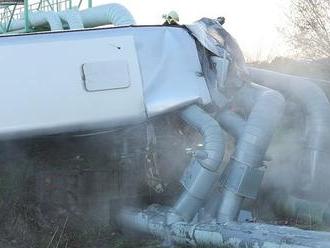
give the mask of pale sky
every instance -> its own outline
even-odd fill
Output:
[[[180,23],[184,24],[188,24],[203,17],[215,18],[219,16],[226,16],[226,21],[225,28],[236,38],[244,53],[245,57],[249,60],[262,59],[266,59],[280,55],[284,55],[287,53],[282,37],[276,29],[286,24],[284,14],[288,7],[290,0],[200,0],[196,1],[182,0],[117,0],[116,2],[124,5],[131,11],[138,24],[159,24],[163,22],[162,15],[167,13],[172,10],[177,11],[180,17]],[[93,0],[94,6],[113,2],[110,0]]]

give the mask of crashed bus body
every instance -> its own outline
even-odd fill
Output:
[[[1,76],[0,111],[2,118],[0,125],[0,139],[5,140],[64,134],[73,135],[118,130],[144,123],[152,125],[154,118],[173,113],[187,126],[199,133],[202,146],[190,152],[191,157],[181,178],[182,190],[172,206],[152,205],[145,210],[125,209],[116,214],[116,221],[120,228],[140,231],[173,242],[189,245],[209,245],[213,246],[230,245],[236,247],[330,247],[330,234],[255,223],[237,223],[244,199],[255,200],[261,185],[265,169],[264,162],[272,156],[266,153],[276,129],[282,119],[287,99],[293,99],[304,111],[306,129],[305,133],[304,162],[306,167],[311,168],[309,191],[311,195],[322,188],[322,181],[326,176],[323,172],[329,161],[330,138],[327,129],[330,123],[330,105],[324,92],[312,80],[247,67],[238,45],[216,20],[204,18],[194,24],[185,26],[135,26],[133,21],[117,27],[94,29],[87,29],[4,36],[0,38],[1,66]],[[229,159],[225,160],[227,134],[235,139],[235,147]],[[84,12],[80,23],[88,27],[93,26],[92,15]],[[42,25],[50,18],[36,18],[35,23]],[[96,19],[95,26],[104,24],[103,20]],[[21,24],[17,22],[12,27],[21,28]],[[120,8],[122,16],[123,7],[116,5],[112,8]],[[114,14],[109,23],[116,19]],[[23,58],[30,58],[27,64]],[[129,15],[125,20],[131,20]]]
[[[211,100],[199,61],[195,43],[192,37],[182,28],[160,27],[122,27],[105,29],[33,34],[27,35],[0,37],[3,66],[2,74],[3,82],[2,109],[3,121],[0,128],[0,139],[19,138],[40,135],[49,135],[68,132],[77,132],[108,129],[141,123],[152,117],[174,111],[194,103],[208,104]],[[26,63],[21,57],[29,58],[30,62]]]

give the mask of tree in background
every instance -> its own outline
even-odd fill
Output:
[[[289,24],[285,33],[288,39],[289,44],[293,47],[298,56],[304,58],[316,59],[325,58],[330,58],[330,0],[291,0],[291,5],[289,15],[288,14]]]

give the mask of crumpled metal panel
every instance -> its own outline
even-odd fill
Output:
[[[207,18],[203,18],[187,26],[191,33],[202,45],[204,47],[215,55],[222,58],[226,57],[231,60],[231,73],[235,73],[240,79],[245,79],[248,73],[245,64],[245,60],[242,52],[238,44],[234,38],[222,27],[217,20]]]
[[[152,27],[148,28],[136,29],[137,33],[136,42],[138,55],[140,62],[141,72],[143,77],[145,102],[148,116],[154,116],[178,109],[189,104],[194,103],[207,104],[211,101],[208,89],[204,77],[202,77],[202,71],[195,42],[185,29],[174,27]]]
[[[177,27],[151,26],[143,27],[126,27],[26,35],[0,37],[0,50],[1,54],[0,67],[1,78],[0,105],[1,120],[0,125],[0,139],[14,138],[30,136],[113,128],[143,122],[149,117],[160,115],[175,110],[192,103],[206,104],[210,102],[210,98],[206,83],[203,77],[194,40],[185,29]],[[127,60],[131,80],[129,88],[120,89],[110,89],[92,92],[88,92],[85,86],[82,65],[88,63],[117,60]]]

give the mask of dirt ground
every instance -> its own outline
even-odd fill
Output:
[[[84,142],[67,140],[62,141],[38,141],[32,145],[19,142],[9,142],[0,144],[0,226],[0,248],[69,248],[141,247],[157,247],[160,243],[141,237],[129,237],[118,232],[113,225],[109,225],[108,221],[100,222],[97,219],[69,207],[73,204],[62,199],[63,191],[55,187],[67,182],[55,180],[50,191],[56,191],[57,195],[45,199],[50,201],[41,201],[40,192],[44,194],[48,191],[39,187],[45,187],[45,184],[39,184],[40,171],[51,166],[55,168],[64,166],[68,168],[88,164],[97,168],[97,164],[110,163],[105,148],[95,155],[92,144],[90,140]],[[47,172],[40,175],[48,182]],[[97,207],[96,211],[100,211],[102,216],[104,207]],[[84,152],[86,147],[93,152],[89,154]],[[100,150],[98,144],[94,149]],[[86,153],[83,160],[82,153]],[[91,176],[86,178],[91,181]],[[94,200],[99,198],[90,198]]]

